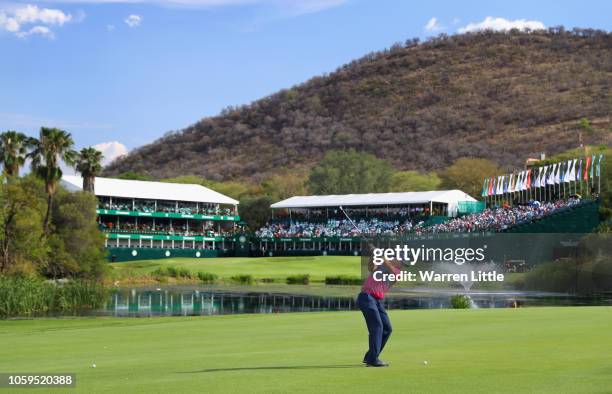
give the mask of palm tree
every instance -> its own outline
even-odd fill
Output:
[[[103,158],[103,153],[92,147],[88,147],[82,149],[78,154],[75,163],[76,170],[81,173],[83,180],[83,190],[94,193],[95,185],[95,177],[99,174],[102,169],[101,162]]]
[[[26,136],[25,134],[14,131],[7,131],[0,134],[0,163],[3,164],[3,173],[8,179],[18,175],[20,168],[24,165],[28,149],[32,143],[32,139]]]
[[[30,155],[32,162],[32,169],[33,173],[45,182],[45,188],[47,195],[47,210],[44,222],[44,233],[48,234],[49,221],[52,209],[53,197],[56,191],[58,181],[62,178],[62,173],[59,162],[63,161],[72,166],[76,153],[72,148],[74,144],[71,134],[61,129],[41,127],[39,139],[34,141],[33,149]]]

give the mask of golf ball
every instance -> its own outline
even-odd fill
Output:
[[[92,364],[92,368],[96,368],[96,364],[94,364],[96,363]]]
[[[428,361],[424,360],[426,361],[423,361],[423,363],[424,365],[428,365]]]

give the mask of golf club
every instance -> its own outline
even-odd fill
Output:
[[[343,208],[342,206],[339,206],[339,208],[352,225],[357,231],[359,235],[363,237],[363,232],[358,228],[354,222],[349,216]],[[374,248],[373,247],[374,245],[370,242],[369,241],[365,241],[365,244],[368,249]]]
[[[361,233],[361,231],[356,225],[353,221],[348,215],[345,211],[342,206],[339,206],[339,208],[343,213],[356,230],[360,233]]]

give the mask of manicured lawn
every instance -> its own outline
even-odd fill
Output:
[[[555,308],[389,311],[395,330],[383,357],[392,367],[382,369],[364,368],[360,362],[366,345],[366,333],[360,312],[331,312],[300,314],[244,315],[206,317],[131,319],[103,318],[21,320],[0,322],[0,372],[72,372],[77,374],[77,389],[68,389],[63,392],[162,393],[195,392],[310,392],[319,393],[336,392],[387,393],[394,392],[466,393],[517,392],[550,393],[608,393],[612,385],[612,329],[612,308],[605,307]],[[36,394],[46,390],[31,390]]]
[[[193,272],[209,272],[217,275],[222,279],[228,279],[233,276],[243,274],[250,274],[256,279],[268,278],[283,282],[287,276],[299,274],[310,274],[312,280],[321,282],[328,276],[346,275],[359,277],[361,273],[360,268],[360,257],[346,256],[305,256],[303,257],[276,257],[254,258],[204,258],[200,259],[176,258],[115,263],[111,264],[117,276],[126,275],[142,275],[164,266],[172,266],[186,268]]]

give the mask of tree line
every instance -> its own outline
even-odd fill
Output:
[[[78,151],[74,150],[74,143],[71,134],[61,129],[42,127],[37,139],[16,131],[7,131],[0,134],[0,163],[2,167],[2,180],[0,188],[0,274],[39,275],[52,278],[71,277],[94,279],[101,278],[105,273],[103,238],[96,225],[96,199],[93,194],[95,177],[101,170],[102,153],[89,146]],[[78,170],[83,175],[83,192],[69,193],[60,186],[62,161]],[[22,169],[29,160],[31,172],[21,177]]]

